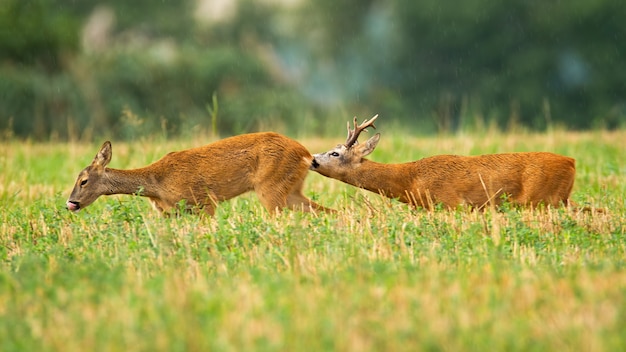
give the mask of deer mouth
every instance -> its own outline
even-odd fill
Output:
[[[313,158],[310,168],[310,169],[314,169],[319,167],[320,165],[315,158]]]
[[[67,209],[74,212],[74,211],[78,211],[80,209],[80,205],[79,202],[71,201],[67,201],[66,205]]]

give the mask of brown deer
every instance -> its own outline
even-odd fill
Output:
[[[246,134],[227,138],[201,147],[170,153],[159,160],[145,167],[129,170],[107,168],[112,156],[112,147],[109,141],[104,143],[90,165],[80,172],[66,205],[69,210],[76,211],[89,205],[102,195],[123,194],[138,194],[149,198],[154,208],[166,214],[179,210],[180,205],[184,203],[186,211],[196,212],[200,209],[212,216],[217,203],[237,196],[248,191],[255,191],[264,207],[271,213],[287,208],[309,212],[314,211],[333,212],[307,198],[302,194],[303,183],[313,158],[307,149],[296,141],[277,133],[266,132]]]
[[[380,138],[379,132],[361,145],[357,141],[360,133],[369,127],[373,128],[377,115],[357,126],[356,116],[353,131],[348,122],[348,137],[345,144],[340,144],[328,152],[313,155],[311,169],[323,175],[412,205],[430,209],[439,202],[449,209],[463,204],[472,208],[481,209],[488,205],[500,205],[504,198],[514,204],[533,207],[542,204],[551,206],[568,205],[575,174],[575,159],[547,152],[534,152],[495,154],[475,156],[437,155],[411,162],[398,164],[385,164],[363,159],[374,150]]]

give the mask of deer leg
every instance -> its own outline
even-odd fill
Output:
[[[215,212],[215,206],[212,204],[206,204],[201,207],[201,208],[204,213],[210,217],[213,217]]]
[[[286,196],[285,194],[287,193],[284,186],[272,184],[262,184],[255,186],[254,190],[263,206],[272,214],[274,214],[278,211],[281,210],[287,206]]]
[[[296,184],[287,197],[287,206],[294,210],[298,210],[307,212],[322,211],[328,213],[334,213],[335,210],[325,207],[314,202],[302,194],[302,190],[304,181],[301,181]]]
[[[148,197],[152,206],[154,210],[158,211],[160,213],[164,213],[165,209],[161,206],[159,200],[157,199],[158,198]]]
[[[295,192],[288,195],[287,199],[288,207],[294,210],[298,210],[307,212],[322,211],[328,213],[334,213],[335,210],[325,207],[314,202],[306,197],[302,193]]]

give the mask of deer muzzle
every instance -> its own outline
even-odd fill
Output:
[[[68,200],[66,204],[67,209],[71,211],[78,211],[80,208],[80,203],[78,202]]]
[[[312,170],[318,168],[320,165],[317,161],[315,157],[314,157],[311,163],[310,169]]]

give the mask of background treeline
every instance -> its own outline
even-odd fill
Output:
[[[369,0],[247,0],[231,1],[197,0],[132,1],[2,0],[0,10],[0,135],[36,138],[87,138],[108,133],[124,139],[151,133],[174,135],[202,129],[225,135],[269,128],[292,132],[325,133],[343,128],[343,122],[354,114],[364,118],[376,113],[423,133],[495,126],[502,128],[524,127],[540,130],[555,124],[571,129],[614,128],[626,126],[626,25],[626,4],[621,0],[576,0],[564,1],[512,0],[508,1],[482,0],[451,2],[436,0],[398,0],[394,2]]]

